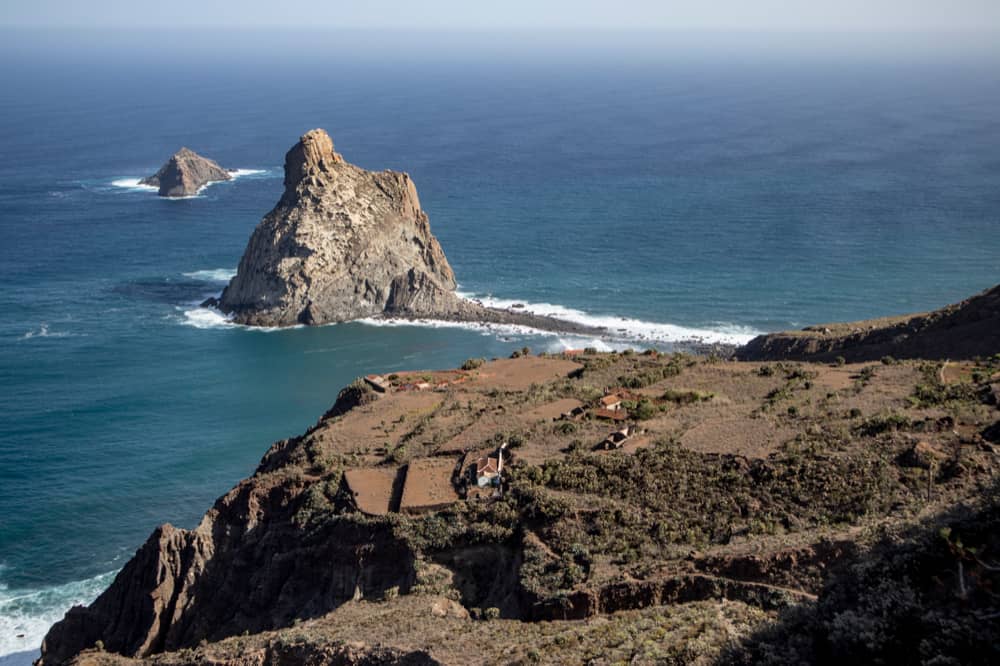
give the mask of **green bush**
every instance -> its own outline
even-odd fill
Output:
[[[477,369],[484,365],[486,361],[484,358],[470,358],[465,361],[462,365],[461,370],[465,371],[469,371]]]
[[[630,413],[632,417],[638,420],[647,420],[653,418],[658,412],[657,408],[649,399],[641,399]]]

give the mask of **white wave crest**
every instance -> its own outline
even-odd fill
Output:
[[[143,178],[124,177],[111,180],[111,186],[123,189],[140,192],[158,192],[158,187],[139,183]],[[234,169],[228,172],[233,180],[244,178],[265,178],[276,177],[277,171],[272,168],[267,169]],[[179,197],[169,197],[170,200],[181,200],[192,199],[200,197],[206,188],[217,183],[223,183],[232,181],[213,181],[201,186],[194,195]]]
[[[122,178],[111,181],[111,184],[116,187],[138,191],[157,192],[158,188],[154,186],[142,184],[140,182],[141,178]]]
[[[228,283],[237,273],[236,269],[219,268],[215,269],[208,269],[182,273],[184,276],[189,278],[211,282]]]
[[[184,310],[182,323],[189,326],[200,329],[238,328],[240,325],[231,321],[231,318],[218,310],[210,307],[201,306]]]
[[[429,328],[457,328],[474,331],[489,336],[527,336],[550,335],[546,332],[526,326],[480,322],[464,322],[428,319],[399,319],[363,318],[354,321],[363,324],[378,327],[398,327],[415,326]]]
[[[65,614],[70,607],[81,604],[90,604],[110,583],[117,572],[109,572],[91,578],[50,587],[34,589],[10,589],[0,582],[0,656],[37,651],[48,629]],[[25,662],[31,658],[25,654]]]
[[[215,329],[240,329],[263,333],[270,333],[288,330],[304,328],[302,324],[291,326],[279,327],[250,326],[232,321],[232,317],[212,307],[199,305],[192,307],[192,305],[177,308],[181,313],[180,322],[184,325],[204,330]]]
[[[71,332],[59,331],[55,332],[51,331],[47,323],[42,323],[37,330],[31,330],[25,333],[21,338],[22,340],[26,340],[34,338],[61,338],[73,335]]]
[[[534,313],[588,326],[605,328],[608,332],[607,337],[614,339],[633,340],[641,342],[662,342],[713,343],[743,345],[760,333],[749,327],[722,323],[713,328],[694,328],[609,315],[594,315],[561,305],[545,303],[532,303],[459,292],[462,297],[480,302],[489,307],[505,309],[518,305],[515,311]]]

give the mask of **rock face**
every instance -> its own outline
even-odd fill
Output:
[[[413,552],[381,525],[371,526],[348,520],[331,523],[309,532],[292,518],[304,500],[302,482],[282,483],[256,477],[245,481],[221,498],[193,531],[164,525],[156,529],[116,578],[110,587],[89,607],[74,607],[50,631],[43,642],[41,664],[62,664],[101,640],[106,650],[123,655],[142,657],[232,635],[291,625],[294,619],[320,616],[352,598],[379,596],[390,586],[406,592],[413,583]],[[275,445],[278,451],[287,441]]]
[[[798,331],[782,332],[758,336],[736,352],[737,359],[752,361],[793,360],[832,361],[839,356],[850,362],[864,362],[891,356],[898,358],[954,359],[990,356],[1000,352],[1000,284],[975,296],[932,312],[888,319],[814,326]]]
[[[240,262],[238,272],[215,304],[238,322],[251,325],[276,326],[338,322],[384,314],[423,316],[459,314],[475,310],[475,305],[455,296],[455,276],[438,242],[432,234],[426,213],[422,210],[414,183],[407,174],[390,171],[370,172],[344,161],[326,132],[318,129],[307,132],[285,157],[285,191],[280,201],[255,229]]]
[[[212,182],[231,180],[232,176],[230,172],[224,169],[214,161],[204,157],[183,146],[160,169],[156,174],[140,181],[140,184],[159,187],[159,196],[168,197],[194,196],[202,187]]]

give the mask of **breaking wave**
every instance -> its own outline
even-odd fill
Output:
[[[237,273],[236,269],[219,268],[213,269],[201,270],[183,273],[184,276],[190,278],[207,282],[213,282],[228,283]]]
[[[45,635],[52,624],[61,619],[67,610],[74,605],[89,604],[110,584],[117,572],[108,572],[88,579],[42,588],[11,589],[0,581],[0,663],[28,663],[35,657]],[[2,659],[7,655],[23,656],[24,660]]]
[[[588,347],[604,351],[621,350],[638,344],[675,343],[694,343],[743,345],[761,333],[749,327],[722,323],[710,328],[695,328],[609,315],[595,315],[560,305],[544,303],[532,303],[459,292],[458,296],[479,302],[486,306],[546,316],[564,321],[607,330],[606,334],[598,336],[574,335],[541,330],[525,326],[482,322],[460,322],[430,319],[398,319],[364,318],[356,321],[369,326],[384,327],[417,326],[431,328],[460,328],[498,337],[552,337],[556,338],[549,346],[551,351]],[[284,327],[251,327],[235,323],[225,314],[215,309],[199,306],[183,308],[183,324],[201,329],[242,328],[260,331],[278,331],[302,326]],[[207,282],[226,283],[237,273],[234,269],[218,268],[183,273],[187,277]]]
[[[158,188],[154,186],[141,184],[140,182],[141,178],[124,178],[114,180],[110,183],[115,187],[138,191],[157,192]]]
[[[196,198],[208,187],[216,184],[230,182],[243,178],[266,178],[277,177],[280,169],[268,168],[270,169],[235,169],[231,171],[232,181],[216,181],[208,183],[202,186],[195,195],[180,197],[171,197],[170,200],[180,200]],[[158,187],[141,184],[141,178],[123,178],[113,179],[110,184],[114,187],[135,192],[158,192]]]
[[[628,340],[652,343],[658,342],[711,343],[742,345],[761,333],[749,327],[725,323],[721,323],[711,328],[694,328],[665,323],[651,322],[625,317],[609,315],[594,315],[561,305],[545,303],[532,303],[459,292],[462,297],[479,302],[489,307],[504,309],[517,307],[518,311],[547,316],[587,326],[604,328],[608,331],[607,338],[611,340]]]

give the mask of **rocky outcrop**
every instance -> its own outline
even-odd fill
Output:
[[[534,621],[575,620],[627,610],[635,610],[654,606],[687,603],[712,599],[738,601],[767,610],[775,610],[806,601],[813,601],[815,597],[800,590],[781,588],[765,584],[722,578],[701,574],[685,574],[662,579],[643,581],[632,581],[608,585],[595,589],[581,589],[565,595],[540,601],[530,607],[529,617]]]
[[[156,174],[140,181],[141,184],[159,188],[159,196],[168,197],[177,197],[194,196],[205,186],[211,182],[226,181],[232,178],[231,173],[212,160],[204,157],[183,146],[160,169]]]
[[[455,275],[437,239],[432,235],[427,214],[422,210],[415,185],[407,174],[391,171],[371,172],[344,161],[326,131],[315,129],[303,135],[285,156],[285,190],[280,200],[255,229],[240,261],[237,273],[218,299],[211,299],[205,304],[219,308],[239,323],[255,326],[315,325],[373,317],[386,317],[519,325],[548,330],[597,334],[604,330],[527,313],[489,308],[455,295]]]
[[[284,195],[253,233],[235,275],[216,305],[242,324],[269,326],[331,323],[390,313],[430,315],[460,310],[463,302],[454,294],[455,276],[436,238],[431,233],[428,217],[421,208],[415,185],[407,174],[390,171],[371,172],[345,162],[324,130],[308,131],[285,157]]]
[[[195,530],[184,530],[165,525],[155,530],[110,586],[90,607],[75,607],[50,630],[43,643],[40,664],[61,664],[100,641],[105,650],[127,656],[142,657],[248,632],[253,633],[287,626],[297,619],[321,616],[348,600],[382,595],[391,586],[406,592],[413,581],[413,552],[383,524],[363,524],[347,517],[307,528],[296,519],[296,511],[315,497],[300,497],[307,482],[293,474],[258,475],[244,482],[218,501]]]
[[[927,313],[879,320],[812,326],[802,330],[775,333],[758,336],[736,352],[737,359],[751,361],[797,360],[808,361],[830,361],[842,356],[847,362],[864,362],[891,356],[896,358],[955,359],[991,356],[1000,352],[1000,284],[964,301]]]

